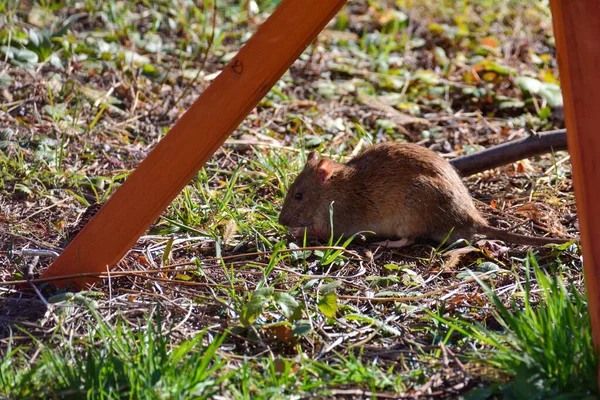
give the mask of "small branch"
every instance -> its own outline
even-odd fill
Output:
[[[460,172],[462,176],[469,176],[487,170],[511,163],[519,160],[554,151],[567,150],[567,146],[566,129],[533,134],[525,138],[509,142],[496,146],[471,154],[455,158],[449,162]]]

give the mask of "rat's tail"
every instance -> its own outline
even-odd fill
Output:
[[[552,237],[536,237],[518,234],[510,232],[497,228],[486,225],[476,226],[476,233],[484,236],[490,239],[495,239],[505,241],[503,242],[533,246],[542,246],[548,244],[563,244],[580,239],[576,238],[569,239]]]

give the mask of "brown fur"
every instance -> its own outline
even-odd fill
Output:
[[[445,160],[429,149],[414,144],[389,142],[373,146],[345,164],[335,163],[312,152],[303,170],[292,184],[286,197],[278,222],[293,229],[306,228],[309,233],[327,239],[330,233],[329,205],[333,202],[333,230],[336,237],[343,235],[347,237],[359,232],[372,231],[377,237],[411,239],[426,237],[439,242],[453,229],[450,240],[469,239],[478,234],[510,242],[531,245],[541,245],[549,243],[563,243],[570,240],[555,238],[539,238],[515,234],[491,227],[476,209],[468,192],[455,169]],[[302,196],[301,200],[295,199],[299,192]]]

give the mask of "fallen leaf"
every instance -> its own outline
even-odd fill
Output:
[[[464,256],[470,253],[475,251],[479,251],[478,249],[472,246],[467,246],[465,247],[459,248],[451,250],[443,254],[443,257],[446,259],[443,267],[445,271],[450,271],[454,269],[459,263]]]
[[[152,265],[149,261],[146,256],[142,254],[143,255],[134,255],[134,257],[136,260],[141,265],[148,267],[152,267]]]
[[[498,48],[499,46],[498,41],[495,39],[491,37],[487,37],[480,40],[480,45],[485,46],[492,48]]]
[[[285,372],[285,362],[280,358],[275,358],[273,361],[274,368],[276,372],[276,373],[281,374],[284,372]]]
[[[422,118],[415,117],[409,114],[400,111],[376,97],[370,96],[364,93],[359,93],[359,100],[365,105],[386,114],[389,119],[400,126],[402,131],[406,131],[403,127],[404,125],[415,124],[429,125],[429,121]]]
[[[276,337],[281,341],[287,343],[292,343],[293,341],[293,333],[292,329],[288,326],[284,325],[279,325],[281,326],[276,326],[271,328]]]
[[[561,234],[566,234],[566,230],[560,221],[554,210],[546,204],[537,202],[529,202],[520,206],[515,209],[515,213],[524,217],[532,221],[538,225],[548,228],[551,232],[555,232]]]

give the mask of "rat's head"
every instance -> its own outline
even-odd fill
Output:
[[[306,165],[290,187],[285,199],[279,218],[279,223],[290,228],[291,233],[295,236],[303,236],[305,227],[309,236],[314,236],[325,238],[329,235],[330,228],[329,219],[329,205],[333,199],[331,195],[331,180],[334,170],[334,164],[330,159],[320,158],[316,152],[312,151],[308,156]]]

